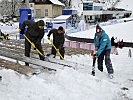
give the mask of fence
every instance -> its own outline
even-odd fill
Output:
[[[94,44],[92,43],[79,42],[75,41],[65,41],[64,46],[66,47],[79,48],[83,49],[94,50]]]

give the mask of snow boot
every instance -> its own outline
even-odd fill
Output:
[[[52,54],[50,53],[51,54],[46,54],[46,56],[50,56]]]
[[[25,62],[25,66],[29,66],[29,63]]]
[[[111,80],[112,79],[114,78],[113,74],[108,74],[108,76]]]

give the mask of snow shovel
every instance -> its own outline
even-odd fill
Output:
[[[34,49],[35,51],[36,49],[37,53],[39,53],[44,59],[46,61],[50,62],[50,60],[43,54],[36,48],[33,42],[31,42],[29,38],[24,34],[22,35],[26,38],[24,39],[28,39],[27,40],[31,45]],[[20,31],[21,31],[19,27],[15,27]]]
[[[34,43],[30,41],[28,37],[24,34],[22,35],[26,38],[24,39],[28,39],[27,40],[31,45],[34,49],[34,50],[38,51],[36,52],[38,53],[43,57],[45,61],[51,61],[43,54],[35,47]]]
[[[93,62],[92,69],[92,73],[91,73],[94,77],[95,75],[95,69],[96,57],[93,57]]]
[[[62,56],[53,43],[50,39],[48,39],[56,51],[59,56],[60,56],[63,61],[64,59]]]

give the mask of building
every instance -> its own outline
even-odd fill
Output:
[[[121,2],[120,0],[69,0],[71,1],[72,9],[77,10],[78,16],[81,16],[81,19],[84,19],[86,23],[91,23],[93,24],[97,22],[102,22],[107,21],[111,19],[118,18],[122,18],[129,17],[132,13],[132,11],[123,9],[119,9],[115,7],[117,7],[117,3],[118,5],[120,1]]]
[[[30,0],[30,4],[29,2],[30,6],[30,7],[33,11],[34,17],[37,18],[41,18],[45,17],[54,18],[58,16],[62,15],[62,9],[64,8],[61,8],[65,5],[64,4],[57,0]]]
[[[114,6],[111,8],[106,9],[108,10],[103,9],[104,5],[101,3],[97,1],[98,2],[94,1],[96,2],[89,0],[84,0],[83,3],[83,14],[82,12],[83,17],[86,22],[87,23],[91,23],[102,22],[107,21],[114,18],[115,16],[120,15],[124,18],[125,17],[128,15],[129,16],[131,15],[132,11],[128,11],[124,9],[119,9],[114,7]],[[116,0],[117,4],[119,2]]]

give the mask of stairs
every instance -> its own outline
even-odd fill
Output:
[[[81,66],[85,66],[84,65],[69,61],[65,60],[62,60],[54,58],[47,58],[51,61],[50,62],[46,61],[42,61],[38,59],[40,58],[37,58],[38,54],[34,52],[36,51],[32,50],[31,49],[32,56],[31,54],[31,58],[27,57],[25,57],[23,53],[24,53],[24,46],[23,41],[12,40],[9,40],[5,41],[1,41],[0,48],[0,56],[10,58],[15,60],[18,61],[26,62],[31,64],[34,65],[38,66],[38,68],[48,68],[56,70],[61,69],[63,69],[65,67],[70,67],[74,69],[79,65]]]

